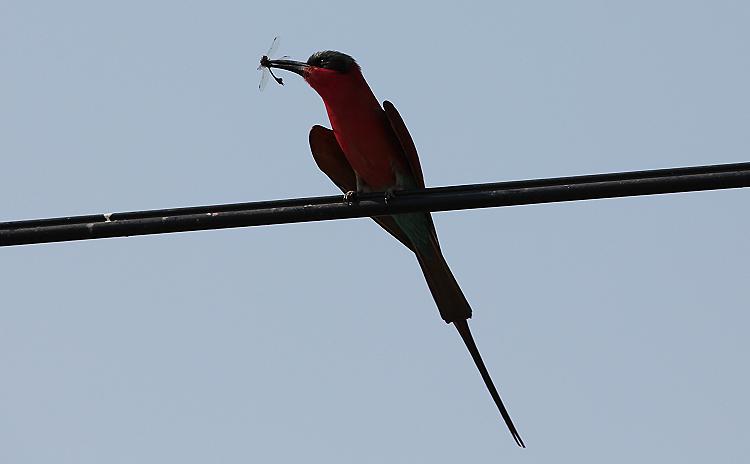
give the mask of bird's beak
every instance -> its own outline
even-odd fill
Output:
[[[310,67],[307,63],[290,60],[261,60],[261,66],[272,68],[276,68],[285,70],[293,72],[303,77],[305,76],[305,71]]]

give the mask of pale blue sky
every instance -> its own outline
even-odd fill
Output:
[[[516,448],[455,331],[441,321],[413,256],[368,219],[19,247],[0,250],[0,463],[326,462],[537,463],[741,462],[750,454],[748,350],[748,191],[737,190],[435,214],[445,255],[474,308],[474,335],[528,449]],[[356,57],[378,98],[393,100],[411,129],[430,186],[746,161],[750,161],[750,7],[747,2],[501,2],[438,4],[273,1],[257,2],[38,2],[0,1],[0,221],[79,214],[322,195],[338,192],[312,162],[306,140],[311,124],[329,124],[320,98],[295,75],[258,93],[257,60],[277,34],[283,38],[280,53],[303,59],[319,49],[339,49]]]

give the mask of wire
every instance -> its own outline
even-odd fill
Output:
[[[215,229],[378,216],[419,211],[445,211],[646,195],[750,187],[750,163],[729,164],[568,177],[444,187],[409,191],[398,191],[395,196],[388,199],[381,193],[360,194],[356,203],[346,204],[340,195],[331,196],[129,212],[19,221],[0,223],[0,246],[6,246]]]

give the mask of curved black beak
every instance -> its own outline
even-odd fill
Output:
[[[285,70],[293,72],[303,77],[304,77],[305,71],[309,66],[307,63],[290,60],[271,60],[264,56],[261,58],[260,65],[263,67],[272,68],[276,68]]]

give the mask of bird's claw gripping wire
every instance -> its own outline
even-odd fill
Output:
[[[343,196],[343,202],[348,205],[350,206],[359,201],[359,196],[358,192],[351,190],[346,192]]]
[[[359,202],[359,192],[352,190],[346,192],[343,196],[343,202],[348,205],[352,205]],[[389,201],[396,197],[395,191],[389,189],[384,192],[384,201],[386,205],[390,202]]]
[[[384,196],[384,201],[387,206],[390,200],[396,197],[396,193],[393,189],[389,189],[385,191]]]
[[[348,205],[352,205],[359,202],[359,192],[352,190],[346,192],[343,196],[343,202]],[[396,197],[395,191],[391,190],[386,190],[384,193],[384,201],[386,205],[390,202],[389,201]]]

